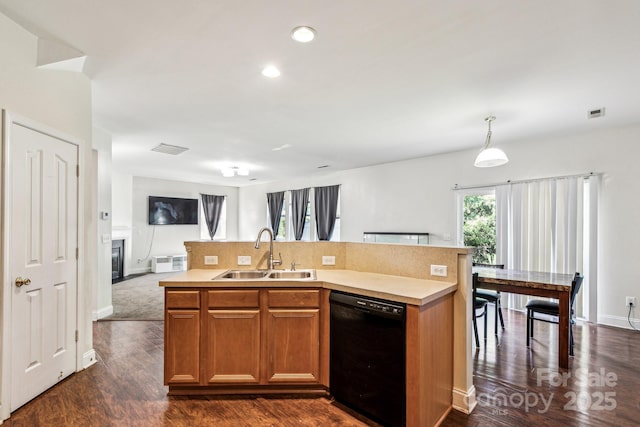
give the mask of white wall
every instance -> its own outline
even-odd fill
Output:
[[[122,174],[112,170],[112,218],[111,220],[113,228],[131,229],[132,225],[132,215],[133,211],[132,204],[133,179],[132,175]]]
[[[625,296],[636,296],[640,301],[640,292],[634,267],[640,258],[640,220],[639,184],[637,173],[637,160],[640,156],[640,126],[629,127],[502,145],[511,160],[506,166],[488,169],[474,168],[473,163],[477,150],[459,152],[322,175],[314,175],[289,181],[256,185],[240,189],[240,240],[253,240],[258,229],[265,225],[266,192],[341,183],[341,241],[362,241],[363,231],[422,231],[432,233],[432,244],[455,244],[456,229],[455,184],[462,186],[502,183],[506,181],[596,172],[602,173],[598,229],[598,318],[600,323],[626,327]],[[451,233],[452,241],[442,241],[444,233]],[[637,311],[633,317],[640,317]]]
[[[227,216],[227,240],[238,240],[238,189],[234,187],[220,186],[138,177],[133,177],[132,196],[132,236],[131,273],[150,271],[151,267],[151,257],[158,255],[170,255],[186,253],[183,242],[193,240],[200,240],[200,225],[174,225],[152,226],[148,224],[148,195],[200,199],[200,193],[227,196],[226,202]],[[203,221],[202,212],[199,212],[199,224]]]
[[[84,354],[91,354],[92,344],[91,311],[95,303],[93,289],[97,266],[95,259],[96,233],[96,224],[91,195],[87,193],[91,185],[92,170],[88,168],[92,163],[91,143],[92,131],[91,102],[91,82],[85,75],[66,71],[39,69],[35,67],[37,51],[37,38],[12,21],[4,15],[0,13],[0,56],[2,63],[0,67],[0,108],[41,123],[82,141],[80,148],[80,216],[82,223],[80,247],[79,277],[78,281],[79,309],[78,317],[80,337],[79,343],[80,363]],[[6,377],[9,346],[2,346],[0,380],[2,387],[0,391],[0,419],[8,416],[8,393]],[[0,331],[3,337],[10,332],[3,327]],[[2,260],[4,269],[5,255]]]
[[[97,252],[96,304],[92,315],[94,319],[105,317],[113,313],[112,303],[111,272],[111,233],[112,223],[111,216],[106,219],[101,218],[103,212],[111,213],[112,198],[111,189],[111,135],[100,129],[94,127],[93,134],[93,146],[96,159],[97,181]]]

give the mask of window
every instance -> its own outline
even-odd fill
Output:
[[[570,274],[578,271],[585,276],[582,288],[575,302],[576,315],[593,321],[597,321],[597,275],[596,271],[597,253],[593,238],[597,234],[598,175],[581,176],[577,175],[527,181],[512,182],[490,188],[460,189],[456,191],[458,210],[458,243],[478,247],[477,253],[473,257],[473,261],[505,264],[508,269],[555,272]],[[527,299],[510,293],[507,303],[503,302],[504,307],[522,309]],[[491,243],[491,235],[496,240]]]
[[[495,200],[495,194],[478,194],[465,196],[463,202],[463,213],[464,217],[463,228],[463,235],[464,245],[477,248],[472,256],[473,262],[492,264],[496,264],[496,223]]]
[[[461,190],[458,193],[458,212],[459,218],[458,225],[458,241],[460,245],[475,247],[476,250],[472,258],[474,262],[491,264],[496,263],[496,221],[495,198],[495,191],[489,187],[485,189]]]
[[[219,222],[218,227],[214,236],[214,240],[226,240],[226,197],[222,208]],[[211,240],[205,218],[204,209],[201,202],[200,205],[200,216],[199,220],[200,228],[200,238],[204,240]]]
[[[286,191],[283,207],[281,214],[279,230],[276,236],[278,240],[291,241],[295,240],[295,234],[293,230],[291,214],[292,210],[291,191]],[[314,196],[314,188],[309,188],[309,200],[307,204],[307,208],[305,218],[303,235],[301,241],[316,241],[317,237],[315,215],[315,208],[313,204]],[[335,226],[331,241],[340,241],[340,196],[338,201]],[[268,223],[268,207],[267,209],[267,225]]]

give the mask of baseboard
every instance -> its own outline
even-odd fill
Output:
[[[461,390],[454,387],[452,392],[453,398],[452,407],[456,410],[462,412],[466,414],[470,414],[473,410],[477,404],[476,399],[476,393],[475,386],[472,385],[468,391]]]
[[[113,310],[113,305],[109,305],[109,306],[101,308],[101,309],[92,312],[92,320],[95,321],[109,316],[113,314],[114,308]]]
[[[82,368],[85,369],[91,366],[97,362],[96,354],[94,349],[91,349],[83,354],[82,363]]]
[[[142,267],[138,268],[129,268],[128,275],[141,274],[147,273],[151,273],[152,272],[150,267]]]
[[[616,316],[604,315],[598,315],[598,324],[622,328],[627,329],[634,329],[630,325],[627,317]],[[631,318],[630,320],[637,329],[640,329],[640,319]]]

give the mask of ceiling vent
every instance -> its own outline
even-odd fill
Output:
[[[161,143],[159,145],[151,149],[151,151],[153,151],[166,154],[177,155],[182,153],[188,150],[188,148],[179,146]]]
[[[594,109],[589,111],[588,114],[588,118],[595,118],[603,116],[605,111],[604,107],[596,109]]]

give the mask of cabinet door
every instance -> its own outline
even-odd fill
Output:
[[[209,310],[207,316],[207,326],[205,368],[205,377],[208,384],[221,383],[231,383],[246,384],[259,382],[260,348],[260,312],[257,308],[252,310]]]
[[[166,311],[165,324],[165,385],[172,385],[195,384],[199,383],[200,357],[200,310],[167,309]]]
[[[320,355],[319,332],[320,327],[319,316],[319,309],[302,309],[298,310],[290,309],[269,309],[267,325],[267,379],[269,383],[283,383],[287,382],[302,383],[319,383],[319,365]]]

